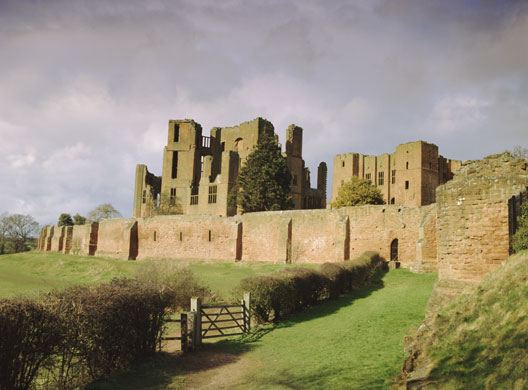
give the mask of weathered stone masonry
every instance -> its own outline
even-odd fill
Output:
[[[508,257],[521,203],[528,198],[528,159],[515,159],[506,153],[464,163],[454,179],[438,188],[436,195],[438,203],[419,207],[408,207],[393,205],[350,207],[332,210],[299,210],[253,213],[228,217],[205,215],[180,215],[108,220],[95,224],[64,228],[49,226],[43,228],[39,240],[39,250],[130,259],[174,258],[179,259],[206,259],[228,261],[259,261],[301,263],[319,263],[329,261],[340,261],[356,257],[366,250],[377,250],[387,261],[396,256],[402,266],[418,272],[438,272],[441,280],[477,281]]]
[[[87,247],[93,239],[92,231],[95,225],[84,225],[71,228],[72,244],[70,253],[87,254],[125,259],[146,259],[165,258],[188,259],[210,259],[228,261],[260,261],[298,263],[320,263],[328,261],[341,261],[356,257],[367,250],[376,250],[387,259],[391,257],[390,248],[394,240],[398,239],[398,258],[404,267],[412,267],[417,258],[426,258],[436,251],[436,205],[412,208],[390,205],[350,207],[336,210],[297,210],[273,212],[250,213],[232,217],[181,215],[145,218],[113,219],[102,221],[97,227],[97,242],[95,251]],[[44,231],[63,229],[58,227],[47,227]],[[47,250],[58,251],[58,247],[53,246]]]

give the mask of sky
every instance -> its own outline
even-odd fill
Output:
[[[303,154],[315,187],[318,162],[327,162],[330,180],[334,155],[351,152],[375,155],[394,151],[399,143],[421,140],[437,144],[443,157],[464,160],[479,159],[517,146],[528,146],[528,1],[458,0],[184,0],[89,0],[0,0],[0,212],[30,214],[41,224],[55,224],[61,212],[85,215],[100,203],[111,203],[126,217],[131,217],[136,163],[147,164],[151,172],[161,176],[162,152],[167,139],[168,120],[190,118],[201,124],[207,136],[213,126],[232,126],[261,116],[272,122],[283,144],[287,126],[293,123],[304,128]]]

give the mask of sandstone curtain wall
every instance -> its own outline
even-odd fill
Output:
[[[508,206],[509,199],[526,189],[528,182],[528,169],[526,159],[514,159],[508,154],[490,156],[482,160],[465,163],[454,179],[437,189],[438,221],[438,271],[440,279],[452,279],[468,281],[478,281],[509,256],[511,232],[509,230],[510,220]]]
[[[392,241],[398,239],[398,259],[404,267],[412,267],[418,259],[436,252],[436,205],[412,208],[390,205],[342,208],[337,210],[302,210],[250,213],[229,218],[203,215],[158,216],[149,218],[104,220],[98,225],[73,226],[71,237],[71,253],[129,259],[154,259],[158,258],[258,261],[289,263],[319,263],[345,260],[356,257],[367,250],[377,250],[385,259],[390,260]],[[63,228],[49,227],[41,236],[46,237],[54,230],[52,250],[58,251],[60,238],[65,243]]]
[[[177,216],[161,216],[138,219],[138,259],[159,258],[200,259],[227,260],[235,260],[237,252],[237,245],[238,223],[236,218],[226,218],[214,216],[207,216],[179,215]]]

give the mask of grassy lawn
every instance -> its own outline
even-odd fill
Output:
[[[255,389],[385,389],[389,386],[388,379],[397,374],[403,360],[403,337],[411,327],[417,327],[423,319],[426,302],[432,290],[436,275],[415,275],[406,270],[396,270],[382,275],[381,280],[333,301],[323,303],[278,325],[264,327],[255,333],[246,337],[205,344],[200,351],[181,356],[160,354],[154,359],[108,380],[92,384],[91,389],[142,390],[183,389],[191,372],[196,372],[196,367],[202,367],[204,377],[209,373],[202,363],[209,358],[216,368],[225,368],[228,378],[230,363],[238,361],[245,362],[243,373],[227,388],[240,390]],[[145,261],[130,261],[35,252],[0,256],[0,296],[11,296],[22,293],[29,294],[84,283],[100,283],[118,276],[133,276]],[[270,272],[285,267],[281,264],[209,263],[181,263],[189,265],[199,279],[226,298],[233,286],[246,276]],[[217,356],[232,356],[223,360],[215,360]]]
[[[16,254],[0,256],[0,297],[8,297],[21,294],[30,295],[80,284],[108,282],[115,277],[134,277],[139,268],[146,267],[151,260],[130,261],[89,256],[80,256],[46,252],[34,252]],[[245,277],[263,273],[268,273],[285,267],[285,264],[253,263],[213,263],[185,260],[173,260],[184,266],[188,266],[195,274],[198,279],[225,299],[229,299],[231,290],[239,281]],[[302,265],[309,267],[317,267],[314,265]]]
[[[382,284],[372,284],[344,296],[337,300],[321,304],[278,325],[264,327],[255,333],[246,337],[206,344],[197,352],[193,352],[181,357],[160,356],[151,362],[103,382],[95,384],[89,389],[106,390],[144,390],[185,389],[189,373],[196,372],[200,366],[204,366],[201,376],[213,375],[213,381],[220,379],[216,371],[207,371],[223,365],[219,360],[211,368],[204,362],[228,355],[233,357],[226,361],[221,373],[222,377],[239,376],[238,370],[242,367],[248,371],[233,383],[228,383],[226,388],[238,390],[260,389],[264,390],[297,389],[386,389],[390,387],[390,378],[399,372],[404,357],[403,339],[409,328],[419,326],[424,316],[426,302],[432,290],[436,275],[414,275],[407,270],[394,270],[382,276]]]

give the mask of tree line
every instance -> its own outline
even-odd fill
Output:
[[[4,213],[0,215],[0,255],[23,252],[35,249],[40,228],[39,223],[30,215]],[[73,217],[67,213],[62,213],[58,219],[58,226],[67,226],[80,225],[92,222],[99,222],[105,219],[112,218],[118,218],[122,216],[112,205],[107,203],[98,206],[88,213],[86,217],[82,216],[77,213]]]

